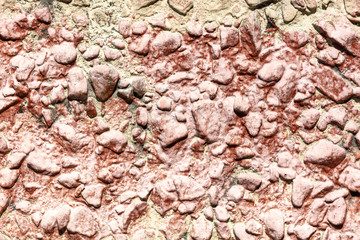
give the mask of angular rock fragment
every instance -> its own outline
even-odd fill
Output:
[[[245,126],[250,136],[253,137],[257,136],[260,130],[262,123],[262,116],[260,113],[256,112],[250,112],[245,118]]]
[[[9,202],[9,200],[7,196],[3,193],[0,193],[0,216],[2,215],[8,206]]]
[[[195,240],[208,240],[211,238],[213,229],[213,226],[211,222],[207,220],[202,216],[193,222],[190,232],[191,237]]]
[[[37,173],[40,173],[46,175],[53,176],[59,173],[61,169],[62,168],[55,163],[54,163],[52,159],[49,159],[48,155],[45,153],[38,150],[35,150],[28,155],[27,160],[27,165],[29,168]]]
[[[15,170],[12,170],[5,168],[0,171],[0,186],[3,188],[12,188],[15,184],[20,174],[19,171]]]
[[[26,158],[27,154],[26,154],[22,152],[13,152],[8,158],[9,163],[8,166],[11,169],[16,169],[20,168],[21,165],[25,158]]]
[[[102,198],[105,186],[104,186],[101,184],[93,184],[95,185],[84,186],[86,187],[82,190],[81,195],[89,206],[92,206],[96,208],[99,208],[101,205]]]
[[[111,96],[114,91],[116,85],[119,78],[119,74],[115,68],[111,66],[105,65],[96,65],[96,66],[92,68],[89,72],[90,78],[91,83],[93,87],[97,98],[101,101],[106,101]]]
[[[191,0],[168,0],[168,3],[170,7],[180,14],[185,15],[186,15],[189,10],[193,7],[193,1]]]
[[[314,145],[306,152],[304,160],[305,162],[309,162],[315,164],[323,165],[331,167],[333,167],[337,165],[345,159],[346,155],[346,151],[343,147],[338,146],[327,140],[323,139],[319,141]]]
[[[175,33],[167,31],[161,31],[155,38],[152,42],[151,45],[151,49],[155,57],[164,55],[168,55],[174,52],[181,46],[182,42],[182,37],[179,33]]]
[[[262,180],[261,176],[257,175],[259,174],[251,173],[243,173],[237,177],[237,182],[245,188],[250,191],[254,191],[260,187]]]
[[[305,200],[310,194],[313,188],[311,181],[302,177],[297,177],[293,180],[292,191],[292,195],[291,200],[294,206],[299,208],[302,207],[303,204]]]
[[[261,39],[260,26],[257,20],[257,18],[256,13],[251,13],[245,20],[240,28],[241,34],[241,40],[243,45],[248,52],[253,56],[257,56],[260,52],[262,44]]]
[[[213,68],[212,81],[223,85],[227,85],[231,83],[234,77],[235,73],[234,69],[232,65],[231,61],[227,60],[223,58],[220,58],[219,60],[215,62],[214,60],[213,64]]]
[[[135,53],[142,55],[146,55],[148,54],[150,49],[150,44],[151,36],[150,34],[146,34],[139,38],[138,38],[130,43],[128,49],[129,47],[129,50]]]
[[[350,166],[349,166],[345,168],[340,175],[339,179],[339,183],[347,188],[351,191],[358,192],[360,192],[360,170]]]
[[[272,82],[280,80],[283,75],[285,71],[285,66],[284,62],[280,61],[275,61],[268,63],[264,64],[262,68],[259,70],[258,75],[259,79],[260,79],[266,82]]]
[[[328,214],[327,212],[327,218],[330,223],[335,226],[341,226],[344,224],[347,212],[347,205],[345,200],[343,199],[345,198],[340,198],[336,200],[329,206]]]
[[[144,214],[148,206],[148,202],[144,202],[138,199],[134,199],[136,200],[133,200],[129,206],[128,206],[123,214],[122,223],[122,228],[126,230],[132,221],[134,221],[140,217]]]
[[[295,236],[300,240],[306,240],[310,239],[311,236],[315,233],[316,229],[316,228],[307,224],[303,224],[305,225],[299,225],[295,226],[294,231]]]
[[[273,0],[245,0],[249,7],[253,9],[262,7],[263,6],[267,5],[273,2]]]
[[[310,225],[314,226],[318,226],[323,220],[328,210],[328,208],[323,199],[316,199],[311,203],[310,208],[310,210],[309,215],[307,220]]]
[[[220,43],[221,49],[225,49],[227,48],[236,46],[239,42],[239,33],[238,29],[231,27],[220,27]]]
[[[80,234],[85,236],[90,237],[94,236],[97,232],[98,228],[98,224],[92,213],[89,208],[82,206],[72,209],[69,222],[67,226],[67,230],[71,233]]]
[[[158,137],[162,146],[165,147],[169,147],[180,141],[184,139],[188,136],[188,130],[185,124],[181,123],[180,123],[173,118],[171,117],[164,117],[159,124],[160,134]]]
[[[127,145],[127,140],[126,138],[121,132],[113,130],[111,130],[101,134],[97,139],[97,142],[101,145],[119,154],[119,153],[123,152],[125,148]]]
[[[246,232],[251,233],[249,234],[255,235],[257,236],[262,234],[263,232],[263,227],[261,223],[253,219],[252,219],[248,221],[246,225]]]
[[[173,177],[174,185],[178,194],[179,200],[184,201],[188,201],[196,199],[201,197],[205,195],[205,189],[197,182],[193,179],[189,177],[177,175]]]

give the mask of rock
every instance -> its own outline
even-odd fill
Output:
[[[220,32],[220,43],[221,49],[225,49],[227,48],[236,46],[239,42],[239,30],[233,27],[221,27],[219,28]]]
[[[97,232],[98,224],[92,213],[89,209],[89,208],[82,206],[72,209],[69,222],[67,226],[67,230],[71,233],[80,234],[85,236],[90,237],[94,236]]]
[[[64,42],[62,43],[54,46],[52,50],[54,57],[54,58],[57,63],[65,65],[74,63],[76,59],[77,55],[77,52],[73,43],[68,42]]]
[[[145,78],[141,77],[136,77],[132,79],[132,83],[133,89],[135,96],[139,98],[143,97],[143,96],[146,92],[146,85]]]
[[[59,173],[61,169],[61,167],[59,166],[50,159],[49,159],[47,154],[44,152],[40,152],[39,150],[35,150],[28,155],[27,160],[27,165],[29,168],[37,173],[40,173],[46,175],[53,176]]]
[[[333,107],[335,108],[331,108],[327,113],[322,116],[317,126],[319,130],[324,131],[329,123],[334,124],[335,124],[341,128],[342,129],[344,129],[345,126],[347,121],[348,121],[348,115],[346,109],[342,107]]]
[[[344,50],[351,54],[356,56],[360,56],[359,37],[356,31],[352,27],[350,23],[346,19],[335,20],[331,20],[331,21],[323,19],[319,19],[313,23],[314,28],[322,35],[326,38],[328,42],[332,43],[333,45],[341,50]]]
[[[344,188],[340,188],[338,189],[327,194],[326,194],[325,198],[325,202],[330,203],[335,201],[336,199],[341,198],[346,198],[350,193],[348,189]]]
[[[200,23],[192,19],[192,20],[189,21],[186,26],[187,33],[192,37],[196,38],[201,37],[203,33],[202,26]]]
[[[13,68],[16,68],[15,75],[17,80],[20,81],[26,81],[29,77],[30,75],[33,71],[35,67],[35,62],[34,60],[27,57],[21,56],[22,55],[17,55],[10,60],[10,63]]]
[[[174,207],[175,203],[175,202],[178,198],[175,186],[173,180],[169,178],[166,178],[166,179],[159,181],[156,183],[151,195],[151,200],[153,201],[155,210],[160,214],[163,216],[169,210]]]
[[[58,228],[60,232],[65,231],[66,228],[70,220],[71,210],[71,208],[67,205],[63,205],[57,209],[57,213],[56,220]]]
[[[185,203],[181,203],[179,206],[178,210],[180,214],[190,214],[194,212],[196,208],[196,203],[191,202],[187,202]]]
[[[279,81],[283,75],[285,71],[285,65],[283,61],[282,61],[277,60],[272,62],[264,64],[258,73],[258,78],[266,82],[270,82]]]
[[[251,234],[254,235],[259,236],[257,235],[262,235],[263,231],[263,227],[261,223],[253,219],[251,219],[247,222],[246,227],[246,232]]]
[[[259,8],[266,5],[271,4],[269,3],[273,2],[273,0],[245,0],[248,5],[251,9]]]
[[[236,239],[239,240],[254,240],[255,238],[246,232],[245,227],[244,228],[243,224],[239,223],[235,223],[233,229],[234,234]]]
[[[159,125],[160,133],[158,137],[160,141],[161,146],[164,147],[169,147],[184,139],[188,136],[188,130],[185,123],[180,123],[173,118],[171,117],[164,117]]]
[[[193,179],[189,177],[178,175],[174,176],[173,175],[173,179],[174,185],[178,194],[178,196],[179,200],[184,201],[189,201],[200,198],[201,197],[205,195],[205,190],[198,182]]]
[[[80,173],[75,171],[74,172],[61,174],[57,180],[60,184],[68,188],[75,188],[79,186],[80,184]]]
[[[93,60],[91,59],[97,58],[100,52],[100,47],[97,45],[92,45],[94,46],[90,46],[83,54],[83,58],[88,61]]]
[[[342,171],[339,177],[339,183],[347,188],[351,191],[360,193],[360,170],[350,166],[348,166]]]
[[[54,88],[53,88],[49,95],[50,101],[51,104],[62,103],[65,99],[66,98],[64,90],[64,88],[60,85]]]
[[[0,29],[0,39],[4,41],[8,41],[9,40],[13,41],[20,40],[24,39],[27,35],[27,32],[23,29],[19,28],[21,27],[13,20],[7,19],[6,20],[2,18],[0,20],[0,26],[2,26]]]
[[[74,67],[70,69],[68,73],[67,78],[69,84],[68,89],[68,99],[71,100],[86,101],[87,97],[88,90],[88,86],[87,81],[81,68],[75,67]]]
[[[250,148],[238,147],[235,150],[236,158],[234,159],[239,160],[241,160],[247,158],[251,158],[255,156],[255,154]]]
[[[144,202],[138,199],[136,199],[131,202],[131,203],[126,209],[124,213],[123,212],[122,225],[123,229],[127,229],[131,222],[135,220],[144,215],[145,212],[148,206],[148,202]]]
[[[291,200],[293,205],[298,208],[302,207],[303,204],[305,200],[310,194],[313,188],[311,181],[305,178],[297,176],[293,181],[292,188],[292,193]]]
[[[291,180],[295,179],[296,175],[296,171],[290,168],[279,168],[281,167],[277,168],[277,171],[279,175],[283,180],[288,181],[293,181]]]
[[[244,188],[242,186],[238,185],[234,185],[228,190],[227,195],[227,199],[228,201],[232,201],[237,203],[238,202],[243,199],[244,193]]]
[[[319,197],[320,197],[324,196],[327,192],[331,191],[334,187],[334,183],[332,181],[328,180],[324,182],[319,182],[315,184],[315,187],[314,187],[312,192],[311,195],[312,198]]]
[[[170,111],[171,109],[171,107],[173,102],[171,98],[164,96],[162,96],[157,102],[157,107],[159,110],[166,111]]]
[[[340,51],[333,47],[328,47],[320,51],[317,57],[319,62],[326,65],[333,67],[336,65],[340,65],[344,62],[345,58],[344,57],[341,53]]]
[[[111,42],[113,46],[121,50],[125,48],[125,44],[123,40],[117,38],[117,39],[112,40],[112,42]]]
[[[91,83],[94,89],[96,96],[99,100],[100,101],[105,101],[109,98],[110,98],[112,94],[114,91],[116,85],[119,78],[119,74],[115,68],[111,66],[105,65],[96,65],[96,66],[92,68],[89,72],[90,78]]]
[[[300,121],[304,127],[304,128],[308,129],[312,129],[315,125],[320,117],[320,113],[317,109],[313,108],[310,109],[306,110],[302,113],[300,120]]]
[[[7,207],[8,207],[9,201],[8,197],[4,193],[0,193],[0,216],[4,213]]]
[[[323,199],[316,199],[311,203],[310,207],[310,211],[307,220],[309,224],[313,226],[318,226],[323,220],[328,210],[328,208]]]
[[[151,50],[152,52],[155,57],[164,55],[168,55],[174,52],[181,46],[182,42],[182,38],[180,34],[181,33],[175,33],[167,31],[161,31],[155,38],[152,42],[151,46]]]
[[[133,92],[133,88],[130,86],[124,89],[118,89],[117,94],[117,96],[123,99],[126,103],[130,104],[133,100],[134,97]]]
[[[5,154],[9,152],[10,150],[8,146],[7,142],[3,136],[0,136],[0,152],[1,154]]]
[[[329,206],[329,207],[327,215],[327,220],[334,226],[338,227],[343,225],[344,224],[347,212],[347,206],[345,201],[344,198],[340,198],[336,200]]]
[[[102,168],[99,172],[97,178],[98,176],[98,179],[105,183],[109,184],[114,182],[114,178],[109,169],[105,168]]]
[[[159,0],[134,0],[132,1],[134,5],[134,6],[137,10],[151,5],[157,2]],[[126,35],[124,36],[124,34],[121,34],[125,37]]]
[[[298,11],[290,2],[291,1],[283,1],[281,5],[282,15],[284,22],[285,23],[289,23],[294,20],[296,16]]]
[[[209,240],[211,237],[212,236],[213,226],[211,222],[207,220],[202,216],[201,215],[198,219],[193,222],[190,232],[190,236],[195,240]]]
[[[42,217],[41,221],[40,226],[46,234],[47,233],[53,233],[56,226],[56,219],[57,211],[53,209],[49,209],[51,210],[47,210]]]
[[[296,237],[300,240],[306,240],[310,239],[311,236],[315,233],[316,229],[316,228],[307,224],[303,224],[305,225],[296,225],[294,229],[294,233]]]
[[[146,108],[141,107],[137,109],[136,114],[136,120],[137,124],[143,127],[147,127],[146,126],[148,122],[148,113],[146,109]]]
[[[131,25],[129,21],[127,20],[120,20],[118,28],[120,34],[125,38],[129,37],[130,35],[131,29]],[[140,1],[138,2],[143,1],[153,1],[154,3],[154,0],[138,0]],[[158,0],[155,0],[156,1]]]
[[[288,31],[290,32],[286,32],[284,38],[284,42],[290,47],[296,49],[298,49],[304,46],[308,43],[309,39],[305,32],[301,31]]]
[[[220,221],[221,222],[227,222],[230,218],[230,216],[228,212],[225,207],[221,206],[217,206],[215,209],[215,213],[216,219]]]
[[[127,141],[126,137],[119,131],[111,130],[101,134],[97,139],[97,142],[101,145],[107,148],[108,148],[116,153],[122,153],[127,145]]]
[[[216,96],[218,89],[217,85],[215,83],[208,81],[203,81],[199,84],[198,88],[199,86],[200,93],[207,92],[211,100],[213,100]]]
[[[86,187],[82,190],[81,195],[89,206],[92,206],[96,208],[99,208],[101,205],[102,198],[104,190],[105,187],[101,184],[96,184],[92,185],[84,186]]]
[[[168,0],[168,3],[171,8],[180,14],[185,15],[186,15],[189,10],[193,7],[193,1],[191,0]]]
[[[245,118],[245,126],[250,136],[253,137],[257,136],[260,130],[262,123],[262,115],[258,112],[250,112]]]
[[[146,34],[141,37],[136,39],[130,43],[128,49],[131,51],[140,55],[144,55],[144,56],[148,54],[150,49],[150,44],[151,36],[150,34]]]
[[[101,134],[110,130],[110,128],[106,122],[102,119],[100,118],[96,118],[94,122],[93,131],[97,134]]]
[[[345,102],[351,98],[353,93],[353,90],[349,83],[343,79],[340,75],[336,73],[328,67],[324,67],[321,69],[316,71],[315,75],[313,79],[313,80],[315,84],[316,88],[326,96],[337,103],[341,103]]]
[[[148,28],[148,26],[146,22],[144,21],[138,21],[136,22],[131,25],[131,30],[132,34],[137,35],[141,35],[145,34]]]
[[[11,170],[7,168],[5,168],[0,171],[0,186],[3,188],[12,188],[15,184],[20,174],[19,171],[15,170]]]
[[[243,95],[237,94],[236,93],[233,108],[235,113],[239,116],[242,117],[247,115],[249,111],[251,106],[247,97]]]
[[[234,77],[235,73],[235,71],[231,61],[228,60],[224,58],[220,58],[219,60],[215,61],[213,61],[212,75],[211,77],[214,82],[224,85],[227,85],[231,83]]]
[[[26,154],[22,152],[15,152],[10,155],[9,154],[8,161],[9,162],[8,167],[11,169],[16,169],[20,168],[21,165],[25,158],[26,158],[27,154]]]
[[[225,138],[225,143],[230,146],[237,146],[241,144],[242,142],[243,134],[244,134],[242,130],[239,128],[236,127],[230,130],[229,130]]]
[[[325,165],[325,166],[334,167],[344,160],[346,156],[346,150],[341,147],[336,145],[329,141],[324,139],[322,139],[315,144],[306,152],[304,160],[305,162],[309,162],[314,164]]]
[[[214,222],[215,224],[218,235],[221,239],[228,240],[231,238],[231,234],[228,224],[223,222],[216,221]]]
[[[117,59],[120,58],[121,54],[119,50],[107,47],[103,48],[103,50],[104,56],[106,61],[112,61]]]
[[[46,8],[39,8],[35,9],[34,14],[37,20],[44,23],[48,24],[51,23],[52,17],[51,19],[51,15],[49,9],[50,8],[44,7]]]
[[[253,56],[257,56],[260,52],[262,44],[261,45],[261,40],[260,25],[257,19],[258,19],[256,13],[250,13],[243,23],[240,28],[241,34],[241,40],[243,45],[248,52]]]
[[[254,191],[260,187],[262,180],[261,176],[257,175],[259,174],[251,173],[242,173],[244,174],[240,174],[237,178],[237,183],[241,185],[246,189],[253,192]]]
[[[283,215],[281,211],[277,209],[272,209],[265,213],[264,219],[265,229],[265,230],[267,234],[271,239],[275,240],[279,240],[283,239],[284,235],[284,220]]]

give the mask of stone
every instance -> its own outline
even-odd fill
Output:
[[[136,39],[130,43],[128,49],[131,51],[140,55],[144,55],[144,56],[148,54],[150,49],[150,44],[151,36],[150,34],[146,34]]]
[[[303,224],[305,225],[296,225],[294,229],[294,233],[296,237],[300,240],[306,240],[310,239],[311,236],[315,233],[316,229],[316,228],[307,224]]]
[[[233,231],[236,239],[239,240],[255,240],[255,238],[249,234],[247,233],[245,228],[240,222],[234,224]]]
[[[105,186],[104,186],[101,184],[95,184],[91,185],[85,186],[86,187],[82,190],[81,195],[89,206],[92,206],[96,208],[99,208],[101,205],[102,198]]]
[[[148,203],[146,202],[144,202],[138,199],[136,199],[131,202],[131,203],[126,209],[123,214],[122,223],[122,228],[126,230],[132,221],[134,221],[140,217],[143,216],[147,209],[148,205]]]
[[[106,61],[113,61],[119,58],[120,58],[121,54],[119,50],[107,47],[106,46],[103,50],[104,56]]]
[[[235,113],[240,117],[246,116],[247,115],[249,111],[251,106],[247,97],[236,93],[233,108]]]
[[[60,232],[65,231],[66,228],[70,220],[71,210],[71,208],[67,205],[62,205],[62,206],[56,209],[57,213],[56,219],[57,225],[58,228]]]
[[[318,226],[323,220],[328,210],[328,208],[323,199],[314,199],[309,208],[310,210],[307,220],[310,225],[314,226]]]
[[[53,176],[59,173],[61,169],[62,168],[52,161],[54,160],[49,159],[47,154],[38,150],[35,150],[28,155],[27,160],[27,164],[28,168],[29,168],[35,172],[38,173],[46,175]]]
[[[11,170],[7,168],[3,168],[5,169],[0,170],[0,186],[3,188],[12,188],[15,184],[16,183],[18,178],[20,174],[18,170]]]
[[[125,38],[129,37],[130,35],[131,29],[131,25],[129,21],[127,20],[120,20],[118,28],[120,34]],[[157,0],[153,1],[155,0],[137,0],[140,2],[150,2],[148,1],[156,2]]]
[[[136,120],[137,124],[143,127],[147,127],[146,126],[148,122],[148,113],[146,109],[146,108],[141,107],[137,109],[136,114]]]
[[[101,134],[97,139],[97,142],[101,145],[107,148],[108,148],[116,153],[122,153],[127,145],[127,138],[119,131],[111,130]]]
[[[193,1],[191,0],[168,0],[168,3],[171,8],[177,12],[182,15],[186,15],[189,10],[193,7]]]
[[[262,235],[263,231],[263,227],[261,223],[253,219],[250,219],[246,224],[246,232],[253,235],[257,236]]]
[[[225,143],[230,146],[237,146],[241,144],[242,142],[243,134],[244,134],[242,130],[241,129],[236,127],[228,131],[228,132],[225,138]]]
[[[219,28],[220,32],[220,43],[221,49],[225,49],[227,48],[236,46],[239,42],[239,30],[233,27],[221,27]]]
[[[347,121],[348,121],[348,114],[345,108],[341,107],[333,107],[335,108],[331,108],[326,114],[323,114],[323,115],[319,121],[317,126],[320,131],[324,131],[326,128],[328,124],[334,124],[341,128],[342,129],[344,129],[345,126]]]
[[[144,21],[138,21],[136,22],[131,25],[131,30],[132,34],[137,35],[141,35],[145,34],[148,28],[148,26],[146,22]]]
[[[237,178],[237,183],[241,185],[246,189],[253,192],[254,191],[260,187],[262,180],[261,176],[257,174],[253,173],[241,173]]]
[[[344,57],[341,53],[340,51],[333,47],[328,47],[320,51],[317,57],[319,62],[326,65],[333,67],[336,65],[340,65],[344,62],[345,58]]]
[[[250,136],[253,137],[257,136],[260,130],[262,123],[262,116],[260,113],[256,112],[250,112],[245,118],[245,126]]]
[[[227,223],[223,222],[216,221],[214,222],[215,224],[218,235],[221,239],[228,240],[231,238],[231,234],[230,229]]]
[[[286,32],[284,38],[284,42],[290,47],[296,49],[298,49],[305,46],[308,43],[309,39],[305,32],[301,31],[288,31],[290,32]]]
[[[93,131],[97,134],[101,134],[110,130],[110,128],[106,122],[101,118],[96,118],[94,122]]]
[[[9,198],[4,193],[0,193],[0,216],[4,213],[7,208],[9,204]]]
[[[179,200],[184,201],[189,201],[197,199],[205,195],[205,190],[198,182],[193,179],[189,177],[178,175],[174,176],[173,175],[173,179],[174,185],[178,194],[178,196]]]
[[[46,211],[42,217],[41,221],[40,226],[46,234],[47,233],[53,233],[56,226],[56,219],[57,211],[53,209],[50,209]]]
[[[64,89],[63,87],[59,85],[52,89],[49,96],[50,102],[51,104],[62,103],[65,99],[66,98],[65,94]]]
[[[100,47],[97,45],[93,45],[89,47],[83,54],[84,55],[82,55],[85,60],[89,61],[93,59],[97,58],[100,52]]]
[[[217,206],[215,209],[215,213],[216,219],[220,221],[221,222],[227,222],[230,218],[230,216],[228,212],[224,206]]]
[[[15,152],[10,155],[9,154],[8,161],[9,162],[8,167],[11,169],[16,169],[20,168],[21,165],[25,158],[26,158],[27,154],[26,154],[22,152]]]
[[[304,161],[307,162],[315,164],[329,166],[329,167],[333,167],[337,165],[345,159],[346,155],[346,150],[343,148],[334,144],[328,140],[323,139],[315,143],[310,149],[309,148],[305,154]]]
[[[244,193],[244,188],[242,186],[238,185],[234,185],[229,189],[227,193],[227,197],[228,201],[232,201],[237,203],[238,202],[243,199]]]
[[[235,158],[236,160],[240,160],[248,158],[251,158],[255,156],[255,154],[250,148],[242,147],[238,146],[240,147],[236,147],[235,152],[236,156]]]
[[[176,51],[181,46],[182,42],[182,38],[180,34],[181,33],[175,33],[167,31],[161,31],[153,40],[151,44],[151,50],[154,56],[155,57],[164,55],[168,55]]]
[[[7,142],[3,136],[0,136],[0,152],[1,154],[5,154],[9,152],[10,151],[10,147],[9,149]]]
[[[109,169],[105,168],[102,168],[99,172],[97,178],[98,176],[98,179],[105,183],[109,184],[114,182],[114,178]]]
[[[195,240],[210,240],[211,236],[212,236],[213,226],[211,222],[207,220],[202,216],[199,217],[199,218],[192,223],[192,226],[190,232],[190,236]]]
[[[160,98],[157,103],[157,107],[159,110],[166,111],[170,111],[171,109],[172,104],[173,102],[171,98],[164,96],[160,97]]]
[[[279,240],[283,239],[284,235],[284,220],[283,213],[278,209],[272,209],[265,213],[264,219],[265,229],[265,230],[267,234],[271,239],[275,240]]]
[[[61,174],[58,178],[57,181],[62,185],[68,188],[75,188],[79,186],[80,184],[80,178],[81,180],[80,173],[75,171],[74,172]]]
[[[298,176],[293,180],[292,187],[292,193],[291,200],[293,205],[298,208],[302,207],[303,204],[305,200],[310,194],[313,188],[311,181],[305,178]]]
[[[73,43],[68,42],[64,42],[62,43],[54,46],[52,50],[54,57],[54,58],[57,63],[65,65],[74,63],[77,57],[77,52]]]
[[[51,23],[52,17],[51,19],[51,15],[49,9],[50,8],[44,7],[46,8],[39,8],[35,9],[34,14],[37,20],[44,23],[48,24]]]
[[[146,92],[146,82],[144,77],[136,77],[132,79],[132,83],[134,95],[139,98],[143,97]]]
[[[260,8],[261,7],[269,4],[273,2],[273,0],[245,0],[249,7],[252,9]]]
[[[353,94],[353,90],[349,83],[343,79],[340,75],[329,68],[324,66],[324,67],[317,70],[314,76],[313,80],[316,87],[321,92],[326,96],[337,103],[341,103],[345,102],[351,98]]]
[[[346,201],[343,199],[345,198],[339,198],[336,200],[331,204],[330,205],[327,214],[327,220],[334,226],[338,227],[343,225],[344,224],[347,212],[347,208]]]
[[[285,23],[289,23],[294,20],[296,16],[298,11],[290,2],[291,1],[282,1],[281,4],[282,15],[284,22]]]
[[[119,77],[120,79],[119,74],[115,68],[111,66],[105,65],[96,65],[96,66],[92,68],[89,72],[91,85],[93,86],[96,96],[99,101],[105,101],[109,98],[110,98],[116,87]]]
[[[180,123],[173,118],[171,117],[165,117],[165,119],[164,117],[159,125],[160,133],[158,137],[160,141],[161,146],[166,148],[171,146],[184,139],[188,136],[188,130],[185,123]]]
[[[133,88],[130,86],[124,89],[118,89],[117,94],[118,97],[122,98],[125,102],[129,104],[132,103],[134,96],[133,92]]]
[[[186,29],[188,34],[192,37],[196,38],[201,37],[203,33],[202,26],[200,23],[192,19],[186,25]]]
[[[227,85],[231,83],[234,78],[235,72],[234,68],[231,62],[231,61],[228,60],[224,58],[220,58],[219,60],[215,61],[213,61],[212,71],[212,75],[211,77],[213,82],[215,82],[223,85]]]
[[[138,9],[140,9],[151,5],[157,2],[159,0],[133,0],[132,3],[133,3],[135,8]],[[128,35],[126,35],[122,34],[124,37]],[[129,26],[130,28],[130,23]],[[121,31],[120,32],[121,34]]]
[[[212,101],[216,96],[218,89],[217,85],[215,83],[208,81],[204,81],[200,83],[198,87],[199,87],[200,93],[207,92],[209,96]]]
[[[351,54],[356,56],[360,56],[359,37],[356,31],[352,27],[348,20],[343,19],[335,20],[330,20],[320,19],[312,23],[314,28],[322,35],[326,38],[328,42],[332,43],[336,47],[340,48],[340,50],[344,50]]]
[[[336,199],[341,198],[346,198],[350,193],[348,189],[344,188],[340,188],[336,190],[329,193],[325,195],[325,202],[330,203],[335,201]]]
[[[261,45],[261,40],[260,25],[257,19],[257,17],[256,13],[250,13],[243,23],[240,28],[241,36],[241,40],[243,45],[248,52],[253,56],[258,56],[260,52],[262,44]]]
[[[15,75],[17,80],[20,81],[26,81],[29,77],[30,75],[33,71],[35,67],[35,62],[34,60],[27,57],[21,56],[22,55],[17,55],[10,60],[10,63],[13,68],[16,68]]]
[[[0,39],[4,41],[8,41],[9,40],[13,41],[20,40],[24,39],[27,35],[27,32],[18,25],[14,20],[6,19],[6,20],[2,18],[0,20],[0,26],[2,26],[2,28],[0,28]]]
[[[320,117],[320,113],[317,109],[313,108],[306,110],[301,114],[300,120],[305,129],[312,129],[316,124]]]
[[[264,64],[258,73],[258,78],[266,82],[270,82],[279,81],[283,75],[285,71],[285,66],[284,62],[280,61],[277,61],[279,60]]]
[[[73,209],[72,209],[69,222],[67,226],[67,230],[71,233],[80,234],[87,237],[91,237],[95,235],[97,233],[98,225],[98,224],[95,218],[89,208],[82,206],[80,206]]]
[[[348,166],[342,171],[339,177],[339,183],[350,190],[351,191],[356,192],[360,192],[360,170],[350,166]]]

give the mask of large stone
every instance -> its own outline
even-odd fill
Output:
[[[239,31],[237,28],[231,27],[220,27],[220,43],[221,49],[223,49],[236,46],[239,42]]]
[[[304,160],[305,162],[309,162],[315,164],[323,165],[331,167],[334,167],[344,160],[346,156],[346,151],[345,149],[341,147],[336,145],[328,140],[323,139],[319,141],[314,145],[306,152]]]
[[[206,218],[202,216],[193,222],[192,227],[190,231],[190,236],[195,240],[208,240],[211,238],[213,229],[213,226],[211,222],[205,219]]]
[[[152,42],[151,47],[152,52],[155,57],[163,55],[169,55],[169,54],[174,52],[181,46],[182,40],[180,33],[175,33],[167,31],[161,31],[155,38]]]
[[[193,7],[193,1],[191,0],[168,0],[168,3],[170,7],[180,14],[185,15],[186,15],[189,10]]]
[[[69,100],[73,100],[84,101],[87,99],[88,88],[87,81],[82,70],[78,67],[74,67],[69,70],[67,77],[69,85],[68,88],[68,96]]]
[[[118,72],[114,67],[106,65],[96,65],[96,66],[92,68],[89,72],[90,78],[91,83],[94,89],[96,96],[97,97],[99,101],[105,101],[109,98],[110,98],[114,91],[119,78],[119,74]]]
[[[80,234],[85,236],[90,237],[94,236],[97,232],[98,224],[92,213],[89,209],[89,208],[82,206],[78,207],[77,207],[71,211],[70,219],[68,225],[67,223],[67,228],[70,233]]]
[[[102,198],[105,186],[101,184],[95,184],[93,185],[85,186],[85,187],[81,193],[81,195],[89,206],[92,206],[96,208],[99,208],[101,205]]]
[[[248,52],[253,56],[257,56],[259,53],[261,49],[261,39],[260,26],[258,22],[256,13],[251,13],[245,20],[241,26],[240,28],[241,34],[241,40],[243,45]]]
[[[283,215],[281,211],[277,209],[272,209],[265,213],[265,214],[264,218],[265,230],[267,234],[271,239],[275,240],[279,240],[283,239],[284,235],[284,227],[285,229]]]
[[[353,94],[353,90],[350,84],[338,74],[336,73],[328,67],[323,67],[322,69],[318,69],[314,74],[313,80],[315,85],[324,95],[328,97],[332,100],[338,103],[342,103],[345,102],[351,98]]]
[[[160,132],[161,130],[159,137],[160,142],[163,147],[169,147],[182,140],[186,138],[188,134],[188,130],[185,123],[180,123],[174,119],[175,118],[168,116],[170,117],[164,117],[160,123],[159,126]]]
[[[259,70],[258,75],[259,79],[264,80],[262,81],[268,82],[279,81],[283,75],[285,71],[285,63],[281,61],[274,61],[264,64],[263,67]]]
[[[350,23],[345,19],[331,20],[319,19],[312,24],[318,32],[326,38],[329,42],[333,44],[341,50],[344,50],[351,54],[356,56],[360,56],[360,41],[359,37],[357,33]]]
[[[117,153],[119,153],[123,152],[127,144],[127,138],[119,131],[111,130],[101,134],[97,139],[97,142],[101,145]]]
[[[339,179],[339,183],[347,188],[351,191],[358,192],[360,193],[360,170],[350,166],[349,166],[345,168],[340,175]]]
[[[305,200],[310,194],[313,188],[311,181],[302,177],[297,177],[293,180],[292,191],[292,198],[291,196],[292,203],[294,206],[299,208],[302,207],[303,204]]]
[[[64,42],[60,44],[55,46],[54,46],[52,51],[54,56],[55,61],[58,63],[66,65],[75,62],[77,56],[77,52],[73,43],[68,42]]]
[[[328,214],[327,212],[327,218],[329,222],[333,225],[338,227],[343,225],[344,224],[347,212],[347,208],[346,201],[343,199],[345,198],[340,198],[336,200],[329,206]]]
[[[257,174],[253,173],[243,173],[238,176],[237,179],[238,184],[243,186],[245,188],[250,191],[254,191],[260,187],[262,180],[261,176]]]
[[[32,170],[38,173],[46,175],[53,176],[59,173],[61,169],[61,167],[59,166],[51,160],[45,152],[41,152],[40,150],[37,150],[30,153],[27,158],[27,166]]]

